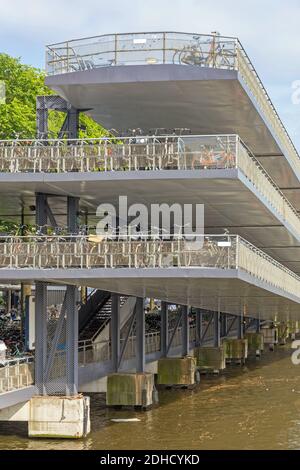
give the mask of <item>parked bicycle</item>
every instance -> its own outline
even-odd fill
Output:
[[[232,41],[228,42],[220,41],[220,34],[214,31],[208,40],[203,38],[203,36],[193,36],[194,42],[187,46],[185,46],[181,49],[176,50],[173,56],[173,63],[177,64],[196,65],[205,67],[232,68],[234,67],[236,54],[235,51],[235,47],[232,47]]]

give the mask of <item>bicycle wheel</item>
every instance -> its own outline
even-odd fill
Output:
[[[217,52],[216,61],[216,67],[221,67],[232,68],[234,67],[235,53],[230,50],[222,49],[221,49]]]
[[[184,49],[180,51],[178,58],[178,63],[180,64],[193,65],[194,63],[192,56],[188,50]]]
[[[178,50],[176,50],[173,55],[173,64],[177,64],[179,63],[179,59],[178,56],[180,51]]]

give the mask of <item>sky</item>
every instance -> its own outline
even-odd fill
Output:
[[[223,35],[234,36],[239,38],[251,59],[296,146],[300,151],[300,103],[293,103],[292,96],[293,91],[292,84],[299,86],[296,81],[300,79],[300,0],[144,0],[0,0],[0,51],[21,58],[23,62],[42,68],[44,67],[44,55],[45,45],[71,39],[108,33],[151,31],[176,31],[202,33],[217,31]]]

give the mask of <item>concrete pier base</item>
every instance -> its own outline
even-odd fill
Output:
[[[248,354],[250,355],[254,355],[259,356],[262,354],[260,353],[264,351],[264,338],[262,333],[249,332],[245,334],[245,338],[247,339],[248,343]]]
[[[291,340],[295,340],[296,339],[296,335],[299,331],[299,328],[298,321],[294,321],[290,320],[289,322],[288,320],[288,330],[289,336]]]
[[[107,376],[107,385],[106,402],[107,406],[139,406],[145,408],[151,406],[153,402],[154,380],[154,375],[151,373],[117,373]]]
[[[278,329],[276,328],[262,328],[261,331],[262,335],[263,333],[264,340],[264,344],[268,345],[269,349],[269,350],[273,351],[276,344],[278,344]]]
[[[226,363],[227,362],[244,363],[246,359],[248,356],[248,340],[246,339],[235,339],[227,338],[223,340],[223,346],[225,350]]]
[[[189,356],[179,358],[177,357],[163,358],[159,359],[158,364],[158,368],[157,385],[163,385],[171,386],[178,385],[187,386],[195,384],[196,358]]]
[[[195,348],[194,353],[196,360],[197,367],[200,369],[200,372],[218,372],[226,368],[225,357],[225,351],[223,346],[219,347],[199,347]]]
[[[28,426],[28,433],[29,437],[39,438],[80,438],[86,436],[90,431],[90,402],[89,397],[83,397],[81,394],[76,396],[35,396],[30,400]]]
[[[286,323],[282,323],[277,326],[278,332],[278,343],[281,345],[285,345],[289,335],[289,328],[287,324]]]

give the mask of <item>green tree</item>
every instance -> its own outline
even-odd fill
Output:
[[[36,134],[36,97],[39,95],[46,95],[54,93],[44,85],[45,73],[38,69],[21,63],[20,58],[15,58],[0,52],[0,81],[5,82],[6,94],[5,104],[0,104],[0,139],[15,139],[13,138],[28,139],[35,138]],[[85,114],[80,113],[80,137],[100,137],[108,134],[103,128]],[[49,129],[52,135],[56,137],[64,118],[63,113],[55,112],[49,113]]]

